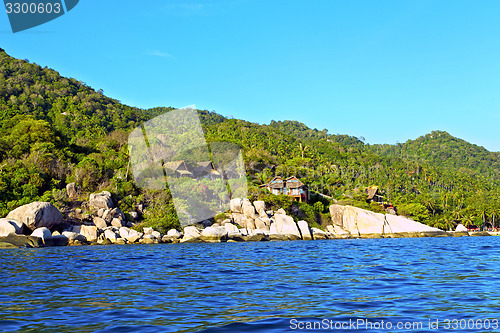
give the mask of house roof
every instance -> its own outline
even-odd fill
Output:
[[[304,186],[306,185],[299,180],[295,177],[293,176],[286,179],[286,187],[294,189],[295,188],[299,188]]]
[[[211,167],[209,168],[214,169],[214,167],[212,161],[208,161],[204,162],[199,162],[196,164],[200,167],[206,168]]]
[[[299,188],[305,186],[302,182],[295,177],[294,176],[290,177],[285,180],[284,180],[279,176],[277,176],[271,180],[266,186],[273,189],[280,189],[285,187],[294,189],[295,188]]]
[[[165,167],[174,171],[178,171],[178,169],[182,167],[182,170],[187,170],[187,168],[183,160],[179,161],[176,161],[168,162],[164,164]]]
[[[370,186],[369,188],[368,186],[367,193],[368,194],[367,199],[369,200],[373,199],[378,192],[378,186]]]

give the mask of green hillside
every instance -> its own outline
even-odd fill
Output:
[[[400,156],[407,159],[411,159],[441,167],[469,172],[498,180],[500,179],[500,153],[496,152],[489,152],[483,147],[478,146],[452,136],[448,133],[443,131],[434,131],[429,134],[420,137],[415,140],[408,140],[405,144],[391,145],[375,145],[371,147],[373,151],[383,156]]]
[[[367,202],[365,187],[377,185],[387,204],[394,204],[399,213],[431,225],[449,229],[460,223],[490,226],[498,214],[500,206],[500,172],[499,155],[455,138],[444,132],[435,132],[401,145],[366,145],[359,139],[346,135],[333,135],[324,130],[312,129],[297,121],[273,121],[268,126],[226,117],[213,112],[198,110],[207,141],[224,141],[236,143],[243,148],[252,199],[261,198],[271,205],[282,206],[311,223],[321,224],[328,220],[328,205],[335,201],[381,212],[383,208],[377,204]],[[5,216],[11,209],[36,200],[51,201],[63,210],[71,206],[64,189],[67,183],[75,182],[81,187],[81,201],[88,197],[89,193],[105,189],[111,191],[124,212],[141,203],[146,205],[145,224],[160,227],[175,226],[176,218],[169,193],[165,191],[150,191],[137,188],[128,167],[127,135],[141,123],[174,108],[160,107],[146,110],[127,106],[74,79],[61,77],[56,71],[10,57],[2,50],[0,54],[0,215]],[[276,174],[285,176],[296,175],[310,187],[312,195],[309,204],[292,203],[289,198],[270,195],[257,187],[272,178],[272,168]]]

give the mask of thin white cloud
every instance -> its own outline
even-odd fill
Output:
[[[146,53],[148,54],[146,55],[153,56],[167,58],[173,58],[173,57],[170,53],[164,52],[157,50],[152,50]]]

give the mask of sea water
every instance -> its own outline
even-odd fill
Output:
[[[500,307],[500,237],[365,239],[311,241],[135,245],[60,247],[32,249],[6,249],[0,251],[0,330],[26,332],[353,332],[435,332],[454,331],[492,332],[499,331]]]

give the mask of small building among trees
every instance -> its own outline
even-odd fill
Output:
[[[280,176],[276,176],[268,183],[260,186],[266,188],[273,194],[278,195],[280,194],[292,197],[296,200],[300,202],[307,202],[307,186],[294,176],[284,179]]]
[[[220,173],[216,170],[211,160],[206,162],[198,162],[196,166],[193,171],[193,173],[196,178],[200,178],[204,177],[210,179],[214,179],[219,178],[221,177]]]
[[[167,175],[172,175],[179,178],[182,177],[192,177],[193,173],[189,171],[187,166],[185,162],[182,160],[180,161],[176,161],[168,162],[164,164],[165,170],[167,173]]]
[[[378,186],[371,186],[366,189],[367,195],[367,201],[370,202],[376,202],[382,204],[384,203],[384,201],[383,197],[380,192]]]

